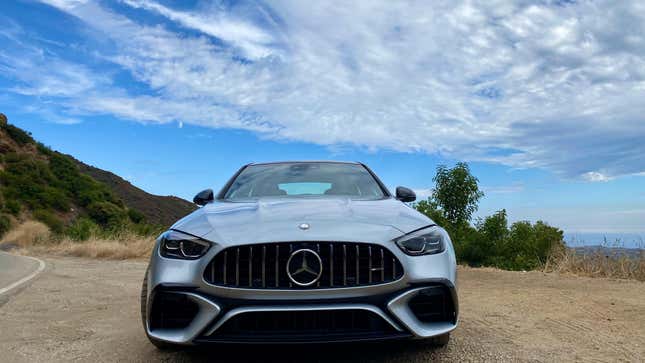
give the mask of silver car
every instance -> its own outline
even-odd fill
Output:
[[[394,197],[373,172],[362,163],[326,162],[286,162],[251,164],[242,167],[216,196],[212,190],[201,191],[193,200],[202,207],[177,222],[157,239],[143,284],[141,296],[141,312],[146,335],[158,347],[220,342],[267,343],[333,342],[415,338],[428,338],[433,344],[446,345],[458,319],[455,254],[449,235],[431,220],[406,204],[415,200],[415,194],[409,188],[397,187]]]

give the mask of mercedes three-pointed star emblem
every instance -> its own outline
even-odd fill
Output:
[[[293,252],[290,256],[287,262],[287,274],[290,280],[295,284],[299,286],[309,286],[317,282],[320,278],[322,274],[322,262],[320,256],[315,251],[308,249],[300,249]]]

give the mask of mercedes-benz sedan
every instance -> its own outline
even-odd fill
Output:
[[[216,196],[212,190],[201,191],[193,200],[202,207],[177,222],[157,239],[144,281],[141,296],[141,311],[145,332],[151,342],[160,347],[216,342],[282,343],[355,341],[406,338],[427,338],[438,346],[448,343],[450,332],[457,327],[458,309],[455,254],[448,234],[431,220],[406,204],[415,200],[415,194],[410,189],[398,187],[394,196],[367,166],[360,163],[330,162],[279,162],[246,165],[237,172]]]

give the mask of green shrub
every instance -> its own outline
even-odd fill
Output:
[[[509,270],[530,270],[543,266],[554,248],[563,247],[563,238],[562,231],[545,223],[540,221],[534,224],[526,221],[516,222],[509,228],[507,224],[506,212],[502,210],[477,222],[475,229],[468,225],[456,230],[449,230],[455,249],[458,260],[473,266],[491,266]]]
[[[0,238],[4,236],[4,234],[10,230],[11,226],[11,220],[8,215],[2,214],[0,214]]]
[[[16,143],[20,145],[24,145],[28,143],[33,143],[34,141],[30,133],[26,132],[23,130],[13,125],[9,124],[2,124],[1,127]]]
[[[54,214],[50,211],[40,209],[42,210],[37,210],[33,212],[33,217],[48,226],[52,233],[57,234],[61,234],[64,229],[64,225],[62,221]]]
[[[5,156],[6,162],[5,169],[0,172],[0,182],[4,185],[3,194],[7,200],[15,200],[23,203],[30,209],[48,209],[52,208],[62,211],[66,211],[69,209],[70,199],[68,195],[58,187],[58,182],[52,173],[47,163],[40,160],[33,159],[26,155],[18,155],[14,153],[10,153]]]
[[[444,217],[442,209],[440,210],[436,202],[430,198],[428,200],[424,200],[417,202],[419,203],[414,204],[414,208],[420,212],[426,215],[436,223],[442,226],[448,226],[448,220]]]
[[[119,229],[126,225],[127,218],[127,214],[122,208],[110,202],[94,202],[87,207],[88,213],[92,220],[104,228],[111,229]]]
[[[144,222],[145,218],[144,214],[137,210],[129,208],[127,213],[129,218],[133,223],[138,224]]]
[[[72,239],[78,241],[84,241],[88,239],[99,232],[100,227],[90,219],[85,217],[81,217],[77,219],[66,229],[65,234],[69,236]]]
[[[37,142],[36,145],[38,152],[44,155],[50,156],[54,153],[53,152],[50,148],[39,142]]]
[[[131,231],[140,236],[156,236],[162,233],[166,228],[163,226],[149,224],[143,223],[135,224],[130,226]]]
[[[416,203],[414,207],[447,230],[452,239],[458,261],[474,266],[490,266],[513,270],[530,270],[544,265],[554,248],[563,248],[563,235],[562,231],[541,221],[534,224],[527,222],[516,222],[509,229],[506,211],[502,210],[477,221],[473,227],[470,223],[470,217],[477,209],[477,204],[483,193],[479,190],[477,177],[472,176],[466,163],[460,163],[450,169],[445,166],[438,166],[432,197],[427,200]]]
[[[18,201],[11,199],[13,200],[7,200],[5,203],[5,208],[7,211],[15,216],[18,216],[22,208],[20,203]]]

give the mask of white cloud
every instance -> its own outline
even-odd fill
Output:
[[[422,188],[420,189],[413,189],[416,195],[417,199],[417,201],[427,200],[428,198],[432,196],[433,190],[433,189],[426,188]],[[392,188],[390,188],[390,190],[395,191],[396,187]]]
[[[438,153],[456,158],[494,162],[521,168],[541,167],[565,176],[600,182],[618,176],[645,172],[645,102],[645,3],[636,1],[607,1],[570,3],[546,2],[528,4],[506,1],[444,2],[425,3],[380,1],[340,3],[285,1],[218,6],[191,11],[173,9],[150,0],[125,0],[128,5],[200,34],[178,32],[169,22],[151,26],[93,2],[46,0],[51,4],[78,18],[114,44],[114,48],[94,50],[102,57],[118,65],[151,89],[149,95],[130,95],[126,84],[109,90],[81,82],[56,96],[66,98],[67,105],[82,112],[111,113],[119,117],[149,122],[181,121],[205,126],[247,129],[271,137],[304,141],[327,145],[354,144],[372,148]],[[52,71],[49,82],[25,79],[28,88],[46,94],[60,85],[53,79],[71,79],[66,73]]]
[[[583,174],[582,173],[582,178],[588,181],[593,182],[605,182],[609,181],[613,178],[611,177],[599,172],[594,171],[592,172],[587,172]]]
[[[87,0],[45,0],[47,1],[43,1],[53,6],[66,10],[72,9],[76,7],[77,6],[87,3]]]
[[[515,183],[510,185],[494,186],[483,186],[482,189],[486,195],[493,194],[503,194],[518,193],[524,191],[524,184],[520,183]]]
[[[241,19],[230,19],[225,12],[212,7],[210,12],[202,12],[196,13],[176,11],[152,1],[142,0],[123,0],[124,3],[136,8],[141,8],[155,12],[186,27],[200,31],[208,35],[216,37],[242,49],[245,55],[254,59],[261,58],[271,54],[271,49],[267,46],[274,41],[271,35],[258,27]]]

